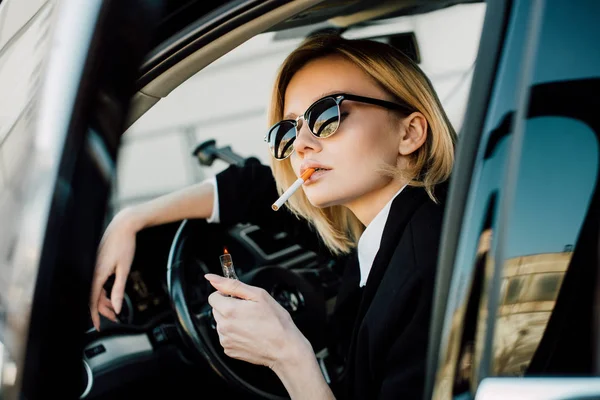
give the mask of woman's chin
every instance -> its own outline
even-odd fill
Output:
[[[336,201],[329,196],[308,196],[307,194],[307,197],[312,206],[316,207],[317,208],[324,208],[336,205],[338,204]]]

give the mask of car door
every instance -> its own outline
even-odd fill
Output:
[[[598,184],[600,121],[598,114],[600,81],[600,56],[595,42],[600,33],[595,17],[600,11],[600,4],[593,1],[559,1],[490,1],[477,65],[465,125],[461,136],[444,231],[429,356],[427,398],[444,399],[494,398],[565,399],[599,395],[597,348],[596,291],[598,265]]]
[[[81,376],[82,332],[87,322],[87,298],[94,266],[95,252],[101,231],[108,193],[114,172],[114,164],[119,135],[122,131],[135,76],[148,47],[152,30],[159,14],[159,2],[128,1],[37,1],[25,2],[5,0],[0,7],[0,91],[3,103],[0,125],[0,333],[0,397],[33,399],[57,395],[63,398],[76,398],[81,393],[80,388],[70,383]]]

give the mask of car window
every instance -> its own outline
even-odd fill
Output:
[[[500,64],[474,171],[447,304],[441,367],[438,371],[437,395],[441,397],[475,391],[479,382],[487,376],[519,376],[560,371],[564,373],[585,372],[585,366],[572,355],[569,363],[568,352],[581,356],[590,342],[584,333],[592,312],[585,305],[593,290],[585,286],[597,261],[597,252],[590,243],[597,245],[597,231],[589,225],[597,206],[594,200],[598,170],[598,118],[592,110],[598,107],[597,87],[600,58],[591,49],[598,29],[589,16],[595,13],[589,8],[574,9],[562,1],[541,10],[531,2],[512,2],[510,22],[507,27],[503,58]],[[526,101],[521,111],[518,106],[520,87],[525,88]],[[541,17],[540,30],[530,31],[535,16]],[[536,49],[527,48],[532,35],[537,38]],[[530,76],[523,75],[529,61],[533,62]],[[578,23],[563,24],[567,15]],[[563,333],[573,331],[568,341]]]
[[[25,27],[34,22],[38,13],[47,5],[45,0],[33,0],[26,2],[22,2],[11,0],[0,1],[0,49],[13,38],[19,35]]]
[[[198,144],[214,138],[217,148],[228,146],[243,157],[255,157],[265,164],[269,163],[268,149],[262,140],[267,126],[266,110],[270,97],[271,86],[279,66],[287,55],[310,33],[324,27],[320,25],[259,34],[202,70],[164,98],[132,125],[124,135],[119,157],[118,172],[113,201],[113,212],[127,205],[134,204],[211,177],[228,166],[225,162],[218,160],[210,166],[201,166],[191,153]],[[426,14],[364,22],[343,32],[345,37],[370,38],[403,46],[407,43],[407,36],[412,35],[417,39],[419,64],[430,78],[455,128],[460,131],[474,66],[485,9],[485,3],[454,6]]]
[[[573,9],[567,2],[561,1],[554,7],[544,9],[539,35],[539,42],[532,72],[528,107],[522,127],[521,155],[513,160],[516,180],[506,182],[514,192],[514,198],[507,198],[503,234],[498,240],[498,251],[494,260],[499,262],[499,293],[491,354],[490,375],[511,376],[537,372],[550,372],[547,368],[556,352],[543,343],[550,337],[560,340],[562,328],[577,332],[591,320],[591,314],[574,320],[566,326],[567,315],[574,316],[583,309],[572,304],[572,298],[587,298],[591,294],[582,278],[597,265],[597,229],[589,228],[598,206],[594,200],[599,164],[598,129],[600,120],[594,111],[598,104],[600,57],[592,51],[594,38],[600,33],[590,14],[599,11],[597,4],[590,8]],[[568,366],[566,360],[558,368],[566,372],[580,372],[581,361]],[[577,23],[564,24],[565,12]],[[577,354],[576,346],[571,346],[570,353]],[[580,337],[580,342],[586,342],[585,334]]]
[[[21,185],[33,141],[33,118],[32,113],[33,99],[39,90],[40,76],[40,65],[45,59],[48,48],[43,46],[45,39],[43,33],[47,30],[48,18],[51,13],[51,7],[44,6],[33,10],[21,6],[24,15],[28,13],[37,15],[22,32],[9,43],[0,49],[0,109],[0,219],[2,226],[0,233],[0,254],[7,255],[0,260],[0,342],[3,338],[5,312],[11,292],[22,289],[13,285],[14,273],[12,257],[17,239],[15,236],[19,231],[15,228],[20,221]],[[0,7],[0,12],[3,13],[16,2],[5,1]],[[3,17],[0,13],[0,23]]]
[[[480,152],[481,161],[476,168],[457,259],[447,314],[447,328],[450,333],[441,374],[447,386],[438,385],[438,393],[447,389],[454,395],[476,390],[478,383],[487,376],[523,376],[527,375],[591,373],[592,338],[590,332],[594,289],[593,284],[598,260],[597,193],[600,123],[597,115],[600,59],[593,50],[593,40],[600,32],[590,16],[599,10],[596,2],[593,7],[574,9],[564,0],[540,10],[530,2],[515,2],[504,48],[509,52],[511,47],[519,49],[512,67],[519,66],[511,76],[505,73],[509,55],[501,66],[497,83],[508,90],[511,82],[525,82],[524,91],[512,85],[512,105],[503,113],[503,118],[482,142]],[[541,17],[540,30],[516,34],[519,26],[531,26],[535,15]],[[497,90],[487,120],[498,120],[497,109],[502,103]],[[537,38],[535,49],[523,50],[529,34]],[[530,76],[523,75],[529,61],[533,62]],[[520,94],[526,96],[524,103],[517,103]]]
[[[33,179],[44,178],[43,169],[38,164],[40,156],[33,150],[40,106],[37,100],[41,97],[44,69],[50,50],[51,30],[57,14],[53,3],[41,1],[23,2],[12,0],[4,0],[0,6],[0,219],[1,223],[0,240],[0,394],[9,397],[18,385],[23,369],[23,362],[30,319],[31,307],[38,272],[37,255],[38,250],[36,233],[42,228],[31,224],[32,221],[42,221],[42,213],[36,213],[44,208],[44,184],[36,193],[41,201],[36,203],[36,207],[29,208],[35,198],[29,191]],[[53,160],[45,159],[45,167],[52,165]],[[46,139],[54,139],[49,133]]]
[[[503,53],[498,65],[493,89],[474,166],[471,172],[472,176],[462,228],[460,232],[446,306],[443,330],[440,346],[441,351],[433,398],[447,398],[470,390],[471,376],[478,374],[474,367],[481,356],[481,348],[475,348],[475,335],[481,342],[484,337],[485,318],[478,318],[480,303],[486,304],[487,291],[484,286],[484,280],[489,280],[493,264],[491,254],[493,240],[498,214],[498,205],[503,196],[502,183],[510,151],[511,137],[511,127],[516,101],[514,94],[518,91],[519,83],[518,76],[523,63],[521,58],[527,33],[526,27],[531,10],[523,3],[516,3],[507,24]]]
[[[501,272],[501,286],[493,344],[492,374],[502,376],[519,376],[525,373],[541,340],[555,305],[566,272],[571,264],[576,244],[588,211],[596,183],[598,167],[598,143],[594,131],[584,122],[569,118],[548,116],[529,119],[526,124],[516,186],[516,194],[506,229],[506,239],[502,251],[504,259]]]
[[[3,32],[2,31],[3,23],[5,17],[6,11],[6,6],[7,2],[5,0],[4,2],[0,1],[0,32]],[[2,36],[1,33],[0,33],[0,41],[2,40]]]

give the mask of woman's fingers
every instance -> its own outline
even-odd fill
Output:
[[[99,313],[111,319],[121,311],[125,288],[127,279],[135,251],[136,231],[132,229],[131,225],[126,218],[116,216],[106,229],[99,246],[95,271],[90,294],[90,305],[91,317],[95,328],[99,331],[100,319]],[[115,273],[115,279],[109,301],[103,288],[109,277]]]
[[[94,326],[94,327],[97,331],[99,330],[100,322],[100,318],[98,312],[99,312],[97,302],[92,298],[90,302],[90,310],[92,322]]]
[[[111,301],[107,298],[105,290],[102,290],[102,293],[100,297],[98,308],[101,314],[114,322],[117,322],[117,314],[113,308]]]
[[[111,294],[111,298],[112,306],[114,310],[118,315],[121,309],[128,273],[127,269],[123,265],[119,265],[116,269],[115,280],[112,289]]]
[[[109,275],[104,272],[102,267],[97,267],[95,272],[94,277],[92,284],[90,299],[90,309],[92,321],[95,328],[99,331],[100,323],[100,319],[99,312],[102,312],[99,308],[102,299],[101,298],[103,295],[106,299],[106,293],[103,288],[103,284],[104,285]]]
[[[261,294],[261,289],[253,286],[248,285],[238,280],[225,278],[215,274],[206,274],[205,277],[211,284],[216,289],[223,294],[246,300],[257,300]]]
[[[99,331],[100,325],[100,314],[116,322],[121,309],[128,272],[126,268],[119,266],[115,272],[115,281],[112,288],[110,300],[108,297],[106,291],[103,287],[108,278],[101,274],[102,269],[99,270],[99,274],[95,276],[92,286],[90,305],[91,316],[94,327]]]
[[[288,349],[294,349],[298,346],[304,346],[304,337],[294,324],[288,312],[282,307],[263,289],[258,287],[247,285],[242,282],[221,277],[207,273],[206,277],[217,290],[208,297],[208,301],[212,308],[212,312],[215,320],[220,342],[226,355],[258,365],[273,366],[280,362],[280,356],[291,353]],[[224,296],[223,294],[234,296],[238,298]]]

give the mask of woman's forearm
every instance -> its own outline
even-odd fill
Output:
[[[186,219],[197,218],[206,218],[210,217],[213,211],[214,187],[210,182],[201,182],[165,195],[141,204],[129,207],[121,212],[126,214],[132,225],[136,231],[149,227]]]
[[[274,366],[273,369],[285,387],[292,400],[326,400],[335,399],[334,395],[324,378],[315,356],[309,344],[307,349],[297,348],[296,354],[292,354],[286,359]]]

